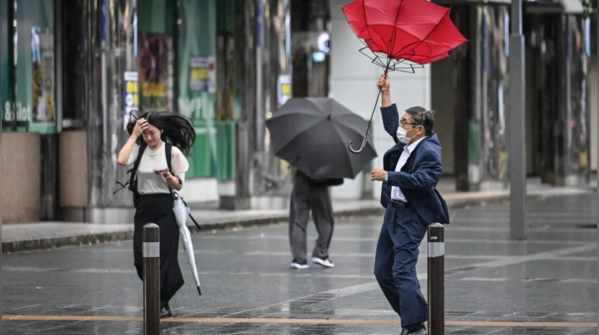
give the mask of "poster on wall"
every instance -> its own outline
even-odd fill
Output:
[[[207,56],[193,56],[190,60],[190,67],[189,71],[190,75],[190,93],[216,93],[216,74],[215,57],[213,56],[205,57]]]
[[[292,96],[292,79],[291,75],[280,75],[278,81],[278,96],[279,106],[281,106],[285,104]]]
[[[172,41],[171,37],[165,34],[148,34],[140,34],[139,47],[139,85],[141,89],[141,97],[140,106],[143,112],[172,112],[173,82],[173,61]]]
[[[33,110],[33,121],[41,123],[50,123],[55,121],[55,100],[54,93],[55,87],[54,72],[54,37],[51,29],[34,27],[31,29],[32,35],[32,76],[33,94],[32,98]]]
[[[139,105],[139,95],[138,72],[134,71],[127,71],[124,75],[125,98],[124,101],[125,106],[124,111],[124,128],[126,131],[126,127],[130,120],[132,113],[138,111]]]

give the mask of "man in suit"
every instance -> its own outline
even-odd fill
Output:
[[[381,204],[387,209],[377,247],[375,265],[375,275],[386,297],[394,310],[400,316],[403,329],[400,335],[427,335],[424,324],[428,319],[428,307],[417,276],[416,267],[419,254],[419,247],[426,234],[428,225],[435,223],[450,223],[447,205],[436,189],[442,171],[441,148],[438,138],[434,132],[434,114],[421,107],[409,108],[401,119],[395,104],[391,101],[389,76],[382,75],[377,85],[383,97],[381,110],[385,129],[393,138],[396,145],[385,154],[383,169],[372,170],[372,180],[383,182]]]

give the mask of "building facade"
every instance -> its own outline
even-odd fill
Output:
[[[332,190],[335,199],[371,199],[377,197],[381,186],[369,181],[370,168],[382,166],[382,154],[394,144],[382,127],[378,107],[373,106],[377,95],[375,84],[382,71],[357,51],[362,47],[340,9],[352,0],[7,0],[0,5],[0,106],[2,113],[2,209],[4,223],[55,220],[90,222],[131,222],[131,195],[116,184],[127,179],[126,170],[116,164],[117,153],[127,138],[124,127],[132,111],[163,111],[185,115],[193,120],[198,137],[184,194],[191,203],[211,203],[227,210],[287,206],[291,185],[287,164],[275,158],[269,147],[271,139],[264,122],[290,97],[332,97],[367,120],[375,107],[372,136],[379,157],[359,176]],[[508,186],[509,102],[509,2],[436,1],[452,7],[452,19],[470,42],[452,52],[451,57],[410,74],[393,73],[392,94],[400,109],[419,105],[437,111],[437,131],[444,147],[444,175],[455,180],[458,190],[502,189]],[[551,185],[584,185],[597,164],[597,79],[596,24],[584,18],[577,0],[525,4],[525,27],[527,55],[527,163],[529,176]]]
[[[486,4],[456,3],[451,1],[453,19],[470,42],[452,53],[452,57],[432,65],[432,78],[451,78],[433,81],[432,106],[436,111],[440,125],[437,130],[444,143],[444,167],[447,174],[455,175],[457,189],[463,191],[506,188],[509,184],[508,151],[510,137],[509,120],[509,95],[510,89],[509,62],[510,4]],[[558,4],[554,5],[531,3],[525,6],[524,28],[526,39],[526,150],[528,176],[550,185],[582,185],[587,183],[590,174],[591,140],[591,36],[590,21],[582,17],[582,10],[570,12]]]
[[[269,138],[264,122],[291,94],[290,37],[290,9],[288,0],[175,0],[90,0],[11,0],[2,2],[0,24],[2,31],[0,45],[2,78],[0,99],[3,113],[3,170],[2,206],[5,222],[27,222],[43,220],[60,220],[90,222],[130,222],[132,213],[130,192],[116,192],[127,177],[126,170],[116,164],[117,153],[127,138],[124,128],[132,112],[162,111],[185,115],[194,122],[198,138],[191,159],[184,196],[190,202],[212,202],[229,209],[247,208],[260,205],[259,199],[272,194],[285,174],[285,166],[268,151]],[[21,174],[27,170],[26,187],[13,177]]]

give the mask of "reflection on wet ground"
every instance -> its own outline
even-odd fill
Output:
[[[399,334],[398,317],[392,313],[372,275],[374,253],[381,217],[338,222],[331,251],[337,268],[328,270],[313,267],[300,273],[288,270],[289,257],[286,226],[279,226],[195,235],[194,240],[205,296],[197,298],[182,253],[180,260],[188,283],[171,303],[176,317],[163,323],[163,334]],[[529,242],[509,242],[509,213],[507,206],[499,205],[453,211],[453,223],[447,229],[447,261],[446,334],[597,334],[597,195],[555,198],[529,204]],[[2,273],[2,334],[141,334],[141,287],[134,270],[130,242],[114,244],[3,256]],[[422,278],[426,276],[426,247],[417,269]]]

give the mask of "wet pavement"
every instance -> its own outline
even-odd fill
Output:
[[[286,225],[193,235],[204,295],[198,298],[182,252],[179,258],[187,283],[171,303],[176,317],[163,323],[163,334],[399,334],[398,318],[390,309],[372,275],[374,252],[381,225],[381,217],[338,221],[330,255],[338,267],[324,270],[315,266],[297,273],[288,269],[290,258]],[[525,242],[509,242],[509,214],[507,205],[496,205],[452,211],[453,222],[447,229],[446,334],[597,334],[597,192],[589,195],[554,198],[529,204],[529,240]],[[141,315],[142,287],[133,268],[132,242],[87,247],[4,255],[2,265],[2,334],[142,334]],[[426,247],[423,245],[418,271],[426,293]],[[316,232],[312,229],[310,235],[313,244]]]

